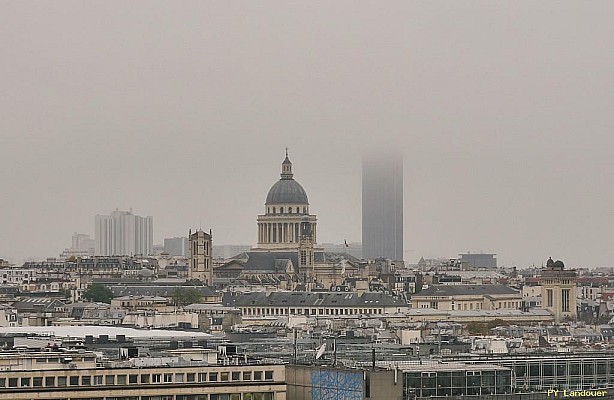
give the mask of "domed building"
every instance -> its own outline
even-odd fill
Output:
[[[216,281],[221,284],[274,287],[290,290],[310,290],[314,288],[325,288],[342,283],[345,278],[358,275],[359,260],[346,253],[328,253],[316,246],[317,237],[316,230],[318,217],[309,213],[309,201],[304,188],[294,178],[291,161],[286,150],[286,157],[281,165],[281,177],[269,190],[264,205],[264,214],[258,215],[258,242],[251,250],[234,256],[214,271]]]
[[[269,251],[275,250],[286,251],[298,251],[301,232],[301,222],[309,222],[311,226],[311,231],[313,243],[317,243],[316,227],[317,223],[317,216],[309,214],[309,204],[307,194],[302,185],[293,178],[292,165],[286,150],[286,156],[282,164],[281,177],[270,189],[267,195],[264,207],[264,214],[257,217],[258,235],[257,245],[252,251],[264,250]]]

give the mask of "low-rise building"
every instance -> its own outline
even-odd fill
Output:
[[[144,295],[138,296],[129,295],[125,296],[116,297],[111,300],[111,307],[123,308],[129,310],[146,310],[169,311],[173,310],[170,299],[165,297]]]
[[[175,357],[167,359],[173,363],[165,366],[144,362],[138,363],[128,362],[98,366],[96,354],[91,352],[81,352],[48,351],[31,353],[9,352],[0,353],[0,399],[13,400],[28,400],[34,398],[51,400],[70,399],[165,399],[198,400],[243,399],[286,400],[285,365],[212,365],[204,358],[200,361],[174,361]]]
[[[296,315],[317,316],[362,315],[383,315],[407,311],[408,305],[404,301],[382,293],[366,293],[360,294],[349,292],[280,292],[257,292],[234,294],[228,294],[224,300],[225,305],[239,308],[244,319],[248,317],[255,318]]]
[[[411,300],[412,304],[412,308],[417,309],[429,308],[443,310],[457,310],[461,311],[482,310],[517,309],[522,309],[522,295],[519,291],[503,285],[434,285],[416,294],[412,295]]]

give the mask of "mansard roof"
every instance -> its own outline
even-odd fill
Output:
[[[483,285],[478,285],[465,284],[461,285],[433,285],[412,296],[412,298],[430,296],[445,297],[471,295],[483,295],[481,296],[495,295],[520,294],[517,290],[504,285],[495,284]]]
[[[224,301],[225,305],[237,307],[256,306],[305,307],[317,306],[320,307],[377,307],[408,306],[404,301],[382,293],[373,293],[369,292],[361,294],[350,292],[294,292],[278,291],[269,293],[261,292],[251,292],[238,294],[237,296],[225,296]]]

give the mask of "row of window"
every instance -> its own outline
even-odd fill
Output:
[[[288,315],[325,315],[329,316],[338,315],[352,315],[377,314],[379,315],[383,314],[383,310],[372,308],[359,309],[343,308],[339,309],[335,308],[334,309],[328,308],[280,308],[243,308],[243,315],[249,316]]]
[[[474,303],[468,303],[464,302],[457,304],[452,303],[451,308],[453,310],[463,311],[472,310],[483,310],[483,304],[478,302]],[[507,301],[503,302],[496,302],[496,309],[516,309],[520,308],[520,301]],[[435,301],[431,301],[430,303],[419,303],[419,308],[427,308],[438,309],[439,302]]]
[[[543,284],[552,285],[575,285],[574,281],[570,279],[543,279],[541,283]]]
[[[301,212],[300,207],[297,206],[295,210],[293,207],[289,207],[286,209],[288,214],[298,213],[299,215]],[[275,207],[268,207],[267,209],[267,213],[270,214],[277,214],[277,208]],[[284,214],[284,208],[283,206],[279,208],[279,214]],[[302,214],[306,214],[307,213],[307,209],[306,207],[302,207]]]
[[[118,374],[96,375],[64,376],[26,377],[9,377],[11,378],[0,377],[0,389],[6,388],[29,387],[65,387],[69,386],[118,385],[135,384],[190,383],[221,382],[262,381],[273,381],[273,371],[231,371],[232,372],[186,373]]]
[[[600,375],[605,376],[610,374],[610,371],[614,371],[614,360],[610,360],[609,371],[608,370],[608,360],[574,361],[563,360],[555,362],[553,361],[545,362],[546,361],[528,363],[524,362],[518,362],[506,365],[514,369],[517,378],[525,377],[561,377],[565,378],[569,376],[592,375]]]
[[[70,398],[73,400],[274,400],[275,396],[273,392],[253,392],[249,393],[214,394],[186,394],[146,396],[123,396],[117,397],[113,396],[109,397],[104,397]]]
[[[512,387],[511,371],[441,371],[429,373],[411,372],[404,373],[404,388],[406,393],[410,394],[414,394],[418,397],[445,396],[482,395],[500,394],[511,393]]]

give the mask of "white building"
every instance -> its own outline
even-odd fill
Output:
[[[130,211],[123,211],[115,210],[109,215],[96,215],[95,220],[95,255],[153,255],[153,216],[142,217],[134,214]]]
[[[36,272],[33,268],[11,267],[4,268],[0,268],[0,283],[4,285],[12,285],[19,286],[26,285],[32,282],[36,281]]]

